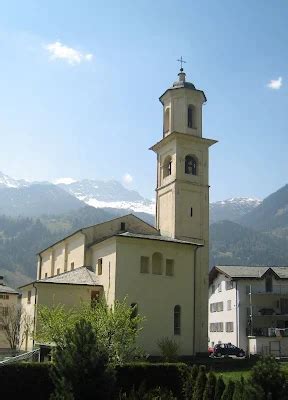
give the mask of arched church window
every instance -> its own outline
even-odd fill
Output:
[[[174,308],[174,335],[180,335],[181,333],[181,309],[180,305],[176,305]]]
[[[164,133],[167,133],[170,129],[170,108],[166,108],[164,115]]]
[[[185,158],[185,172],[186,174],[197,175],[197,162],[195,158],[196,157],[190,156],[192,155],[187,155]]]
[[[188,117],[187,124],[189,128],[195,128],[195,107],[193,105],[189,105],[188,108]]]
[[[164,178],[172,174],[172,160],[171,156],[167,156],[164,161],[163,166],[163,178]]]
[[[152,256],[152,273],[158,275],[162,275],[163,271],[163,267],[162,254],[158,252],[155,252]]]

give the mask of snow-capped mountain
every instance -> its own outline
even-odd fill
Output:
[[[84,180],[68,183],[59,183],[58,186],[85,203],[96,208],[106,208],[123,209],[138,212],[142,212],[151,214],[155,214],[155,204],[154,202],[144,198],[136,191],[127,189],[117,181],[113,180],[105,181],[84,179]]]
[[[225,220],[236,221],[244,215],[261,204],[263,200],[252,198],[239,197],[241,198],[231,198],[226,200],[220,201],[215,202],[210,204],[210,224],[221,220]]]
[[[30,183],[27,181],[22,179],[20,180],[9,177],[10,176],[3,174],[0,170],[0,188],[18,188],[28,186]]]

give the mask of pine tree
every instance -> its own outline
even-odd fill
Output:
[[[185,369],[185,373],[182,377],[183,383],[182,393],[185,400],[192,400],[193,398],[193,394],[197,377],[198,375],[199,370],[198,365],[194,364],[192,368],[190,368],[188,374]]]
[[[111,398],[115,382],[114,372],[110,368],[108,364],[108,353],[99,344],[95,332],[90,323],[84,320],[80,320],[75,326],[67,331],[64,337],[64,347],[57,346],[53,358],[53,364],[51,376],[55,387],[54,399],[65,400],[71,399],[80,400],[86,400],[90,399],[107,400]]]
[[[215,391],[215,395],[214,400],[221,400],[222,395],[225,389],[225,384],[222,376],[219,376],[217,380]]]
[[[252,386],[249,382],[245,382],[245,384],[243,390],[243,400],[264,400],[265,398],[265,394],[263,390],[260,386],[254,385]],[[285,399],[281,397],[281,400],[283,400]]]
[[[224,391],[222,395],[221,400],[232,400],[233,398],[235,383],[231,380],[229,380]]]
[[[245,400],[247,399],[243,397],[244,393],[244,381],[242,377],[241,380],[237,381],[236,380],[234,392],[232,400]]]
[[[214,400],[215,394],[216,382],[217,380],[215,375],[211,370],[208,375],[208,377],[204,392],[203,396],[203,400]]]
[[[195,387],[193,393],[193,400],[202,400],[204,391],[205,389],[207,379],[206,375],[205,366],[201,365],[199,369],[199,372],[196,380]]]

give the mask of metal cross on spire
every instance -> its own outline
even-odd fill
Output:
[[[180,70],[182,73],[183,69],[183,63],[185,63],[187,62],[183,60],[182,55],[181,58],[177,60],[177,61],[181,63],[181,67]]]

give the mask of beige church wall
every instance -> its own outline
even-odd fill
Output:
[[[61,243],[57,245],[53,248],[54,252],[54,272],[55,276],[57,273],[58,268],[60,272],[58,273],[63,273],[64,271],[65,250],[65,243],[61,242]]]
[[[84,259],[85,245],[85,236],[81,233],[76,234],[78,235],[74,235],[66,240],[67,244],[67,271],[73,270],[72,269],[71,263],[74,263],[74,269],[81,267],[85,265]],[[63,246],[64,248],[64,243]]]
[[[181,347],[180,352],[184,355],[193,355],[193,259],[194,247],[190,245],[185,245],[142,239],[137,239],[118,237],[117,242],[116,296],[117,299],[122,299],[128,295],[127,300],[128,304],[137,303],[139,314],[147,318],[143,325],[143,330],[139,338],[139,343],[150,355],[159,355],[158,340],[166,336],[179,342]],[[163,256],[163,275],[151,274],[152,254],[159,251]],[[181,335],[174,335],[174,305],[181,305]],[[150,273],[140,273],[140,256],[149,256]],[[174,276],[165,276],[165,259],[174,259]]]
[[[125,230],[130,232],[148,234],[154,234],[158,231],[154,227],[149,225],[145,223],[140,219],[130,214],[125,216],[121,217],[99,224],[94,227],[85,228],[83,231],[86,236],[86,246],[88,246],[104,238],[108,238],[112,236],[121,231],[121,222],[125,224]],[[90,255],[87,252],[87,256],[85,261],[85,265],[90,265],[91,261],[89,258]]]
[[[116,241],[115,237],[113,237],[95,245],[91,248],[92,256],[92,267],[95,272],[97,278],[97,282],[103,286],[106,301],[108,305],[113,305],[115,298],[115,288],[116,254]],[[98,273],[98,260],[102,258],[102,273],[100,276]]]
[[[38,256],[38,273],[37,278],[39,279],[43,279],[47,273],[47,277],[50,277],[51,275],[52,255],[52,251],[50,248],[40,254],[40,256]]]
[[[17,307],[18,303],[19,303],[18,296],[19,295],[15,294],[8,293],[6,294],[10,297],[7,299],[0,299],[0,305],[1,309],[7,307],[8,307],[8,311],[10,307]],[[0,349],[9,349],[10,347],[9,343],[6,337],[5,333],[2,329],[2,325],[0,325]],[[5,293],[0,293],[3,294]]]
[[[203,229],[204,229],[202,217],[204,212],[203,207],[203,194],[202,190],[194,186],[182,184],[180,185],[176,184],[176,218],[177,222],[176,229],[176,236],[185,240],[190,239],[195,239],[203,237]],[[192,209],[192,216],[191,213],[191,207]]]
[[[173,192],[170,187],[168,188],[164,189],[159,192],[158,202],[157,207],[158,208],[157,217],[162,221],[161,228],[161,235],[171,237],[174,230],[175,212],[174,204],[173,199]]]
[[[74,263],[74,269],[78,268],[84,265],[84,259],[85,237],[81,232],[78,232],[73,235],[52,246],[48,249],[40,253],[41,259],[42,257],[41,266],[42,267],[38,266],[38,279],[44,279],[47,273],[47,277],[53,276],[57,274],[57,269],[59,269],[59,274],[71,270],[71,263]],[[39,278],[39,271],[41,271],[41,275]]]

